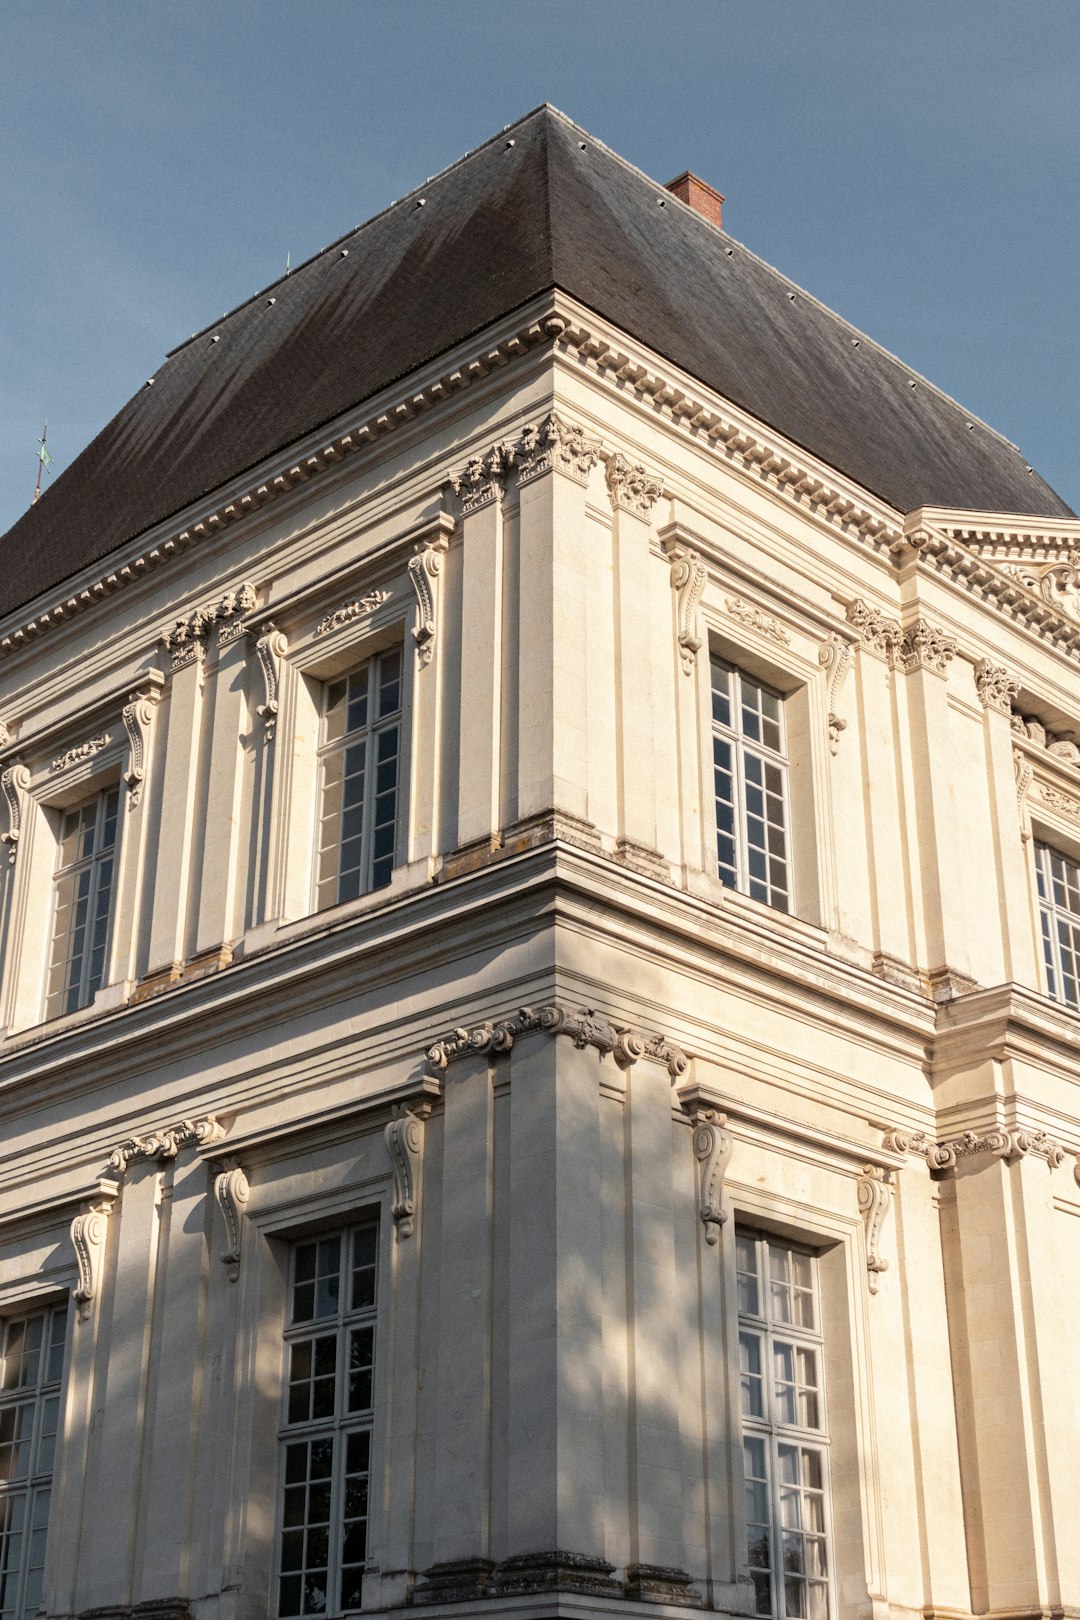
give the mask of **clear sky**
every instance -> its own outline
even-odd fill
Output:
[[[4,0],[0,8],[0,211],[3,297],[0,307],[0,533],[11,524],[33,495],[35,442],[47,416],[56,476],[156,367],[166,351],[298,262],[546,99],[661,182],[689,166],[726,193],[725,225],[734,235],[1007,435],[1078,511],[1080,503],[1080,0],[481,0]]]

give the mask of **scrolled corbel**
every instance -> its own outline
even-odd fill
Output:
[[[7,804],[8,818],[8,827],[0,837],[0,841],[8,846],[8,858],[10,865],[15,863],[24,820],[24,801],[30,785],[30,771],[24,764],[15,763],[0,774],[0,786]]]
[[[263,684],[263,701],[257,705],[256,715],[263,723],[265,741],[269,743],[274,738],[279,709],[279,665],[287,651],[287,639],[283,632],[271,625],[255,640],[255,650],[258,658]]]
[[[423,668],[432,661],[437,627],[437,583],[448,542],[446,535],[440,535],[419,545],[407,565],[418,603],[417,622],[412,632],[416,644],[418,664]]]
[[[840,734],[847,726],[847,721],[837,713],[839,691],[853,658],[853,647],[834,632],[819,646],[818,659],[828,678],[828,723],[830,750],[835,757],[839,748]]]
[[[147,769],[149,733],[158,696],[155,689],[132,691],[128,704],[122,709],[122,718],[128,740],[128,756],[123,776],[128,792],[128,808],[133,811],[140,803]]]
[[[423,1147],[425,1117],[428,1110],[422,1107],[412,1111],[399,1105],[395,1110],[395,1116],[384,1128],[384,1139],[392,1170],[394,1189],[391,1211],[399,1239],[404,1240],[413,1235],[417,1213],[418,1176]]]
[[[250,1196],[249,1184],[245,1172],[236,1160],[231,1160],[214,1179],[214,1194],[224,1220],[227,1237],[226,1246],[220,1256],[222,1262],[227,1266],[230,1280],[235,1282],[239,1275],[243,1228],[244,1211]]]
[[[857,1189],[858,1204],[864,1227],[869,1293],[877,1294],[879,1275],[888,1269],[888,1260],[881,1255],[879,1245],[883,1225],[890,1208],[892,1192],[890,1170],[874,1165],[864,1165],[858,1178]]]
[[[693,1115],[693,1151],[700,1168],[699,1214],[705,1229],[706,1241],[713,1246],[719,1242],[721,1228],[728,1220],[728,1211],[723,1201],[723,1181],[732,1150],[732,1138],[726,1129],[727,1115],[714,1110],[698,1108]]]
[[[677,542],[666,547],[670,565],[670,582],[677,598],[677,640],[683,672],[688,675],[692,674],[696,664],[697,655],[703,645],[698,610],[707,577],[707,570],[698,553],[689,547]]]
[[[73,1292],[79,1322],[88,1320],[92,1312],[93,1302],[99,1293],[101,1280],[109,1215],[118,1192],[117,1183],[101,1179],[95,1192],[72,1222],[70,1231],[78,1268],[78,1283]]]

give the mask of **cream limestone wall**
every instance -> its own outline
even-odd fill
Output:
[[[1078,1351],[1077,1015],[1044,993],[1033,861],[1035,839],[1080,855],[1080,718],[1072,599],[1038,577],[1080,534],[989,514],[895,513],[560,296],[442,361],[402,402],[389,395],[152,536],[0,627],[0,772],[5,806],[0,1066],[0,1318],[72,1297],[43,1613],[53,1616],[261,1617],[272,1611],[288,1244],[373,1210],[381,1216],[372,1515],[365,1611],[422,1605],[437,1613],[750,1612],[738,1372],[735,1224],[808,1246],[818,1255],[830,1448],[833,1617],[1080,1614]],[[409,769],[390,887],[318,914],[312,902],[320,687],[376,650],[403,645]],[[709,664],[714,650],[785,695],[794,903],[789,916],[722,887],[716,877]],[[40,1021],[59,814],[115,782],[123,808],[108,983],[83,1011]]]

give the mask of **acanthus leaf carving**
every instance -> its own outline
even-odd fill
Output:
[[[603,1056],[612,1056],[619,1067],[627,1067],[641,1060],[657,1062],[665,1066],[673,1080],[682,1077],[689,1065],[689,1059],[678,1047],[659,1034],[648,1035],[611,1023],[591,1008],[571,1010],[553,1004],[536,1007],[521,1007],[513,1017],[457,1029],[428,1048],[426,1055],[429,1072],[442,1077],[451,1062],[469,1055],[508,1053],[517,1037],[538,1031],[567,1036],[580,1051],[592,1046]]]
[[[983,658],[975,666],[974,676],[977,693],[983,707],[1011,716],[1013,702],[1020,692],[1020,682],[1010,675],[1007,669]]]
[[[906,674],[925,669],[943,677],[947,676],[947,665],[955,655],[956,645],[955,638],[920,617],[904,631],[900,649],[900,661]]]
[[[819,647],[818,659],[828,679],[827,703],[829,739],[831,752],[835,757],[839,747],[840,733],[847,727],[847,721],[840,717],[837,711],[839,690],[854,658],[852,646],[834,631]]]
[[[790,637],[778,619],[738,597],[725,598],[725,606],[729,614],[739,622],[780,645],[790,646]]]
[[[357,598],[347,601],[334,611],[324,616],[317,626],[315,632],[316,636],[324,636],[358,619],[373,613],[391,597],[391,591],[384,589],[374,589]]]
[[[891,1176],[889,1170],[876,1165],[864,1165],[857,1181],[858,1204],[864,1225],[866,1260],[869,1292],[877,1294],[879,1275],[888,1269],[888,1260],[880,1253],[880,1241],[882,1229],[891,1204]]]
[[[70,1233],[78,1269],[78,1282],[73,1294],[80,1321],[87,1321],[91,1314],[94,1301],[100,1290],[109,1215],[118,1191],[116,1183],[101,1179],[96,1191],[84,1205],[71,1223]]]
[[[895,1129],[885,1132],[882,1145],[889,1151],[925,1158],[931,1170],[941,1172],[955,1170],[959,1161],[985,1155],[989,1159],[1005,1159],[1010,1161],[1031,1154],[1045,1159],[1050,1170],[1058,1168],[1065,1160],[1065,1150],[1042,1129],[1011,1128],[996,1126],[981,1133],[968,1129],[959,1136],[945,1141],[935,1141],[922,1131],[911,1132]]]
[[[728,1211],[723,1200],[723,1182],[733,1145],[731,1135],[725,1128],[728,1115],[708,1108],[696,1108],[692,1114],[694,1155],[700,1167],[699,1215],[705,1229],[706,1241],[713,1246],[719,1242],[721,1228],[728,1220]]]
[[[846,616],[848,622],[858,635],[860,647],[875,657],[884,661],[891,669],[894,665],[901,645],[903,634],[899,621],[889,617],[860,599],[856,599],[848,605]]]
[[[541,423],[529,425],[523,431],[515,449],[519,481],[525,483],[550,471],[565,473],[583,484],[587,482],[590,472],[600,459],[600,442],[587,436],[582,425],[569,422],[553,411]]]
[[[214,1195],[222,1214],[226,1230],[226,1247],[221,1253],[220,1259],[228,1268],[230,1280],[235,1282],[239,1275],[243,1230],[244,1213],[250,1194],[248,1179],[241,1165],[235,1160],[230,1160],[214,1180]]]
[[[149,1159],[166,1160],[175,1158],[182,1148],[210,1145],[224,1137],[227,1129],[213,1114],[198,1119],[185,1119],[175,1125],[142,1137],[131,1137],[116,1147],[109,1157],[109,1168],[115,1175],[122,1176],[133,1162]]]
[[[111,740],[110,733],[102,733],[91,738],[83,743],[68,749],[62,754],[53,759],[50,766],[50,773],[59,773],[86,759],[91,758],[108,746]]]
[[[24,803],[31,779],[29,770],[24,764],[14,763],[0,774],[0,786],[7,805],[8,825],[0,840],[8,846],[8,857],[10,865],[15,863],[22,830]]]
[[[403,1240],[413,1236],[417,1214],[419,1175],[424,1139],[424,1121],[429,1110],[426,1106],[408,1108],[398,1105],[395,1109],[393,1118],[384,1128],[384,1139],[392,1170],[394,1189],[391,1211],[399,1239]]]
[[[288,644],[285,634],[271,624],[254,642],[263,684],[263,700],[257,705],[256,714],[263,723],[264,738],[268,744],[274,738],[279,711],[280,676],[279,667],[287,652]]]
[[[244,633],[243,615],[252,611],[257,604],[257,593],[253,584],[245,582],[236,588],[230,588],[218,599],[195,608],[188,616],[179,618],[162,635],[162,641],[170,656],[170,667],[174,672],[203,657],[205,638],[211,626],[217,622],[222,642]]]
[[[699,553],[678,541],[667,546],[666,552],[670,562],[670,584],[676,595],[677,642],[679,647],[682,669],[687,676],[693,673],[698,653],[704,642],[699,620],[699,606],[707,578],[707,571]]]
[[[416,644],[418,664],[422,667],[429,665],[433,656],[438,623],[437,614],[437,593],[443,558],[448,548],[448,539],[444,534],[417,545],[413,556],[409,559],[408,568],[418,603],[417,622],[412,632]]]
[[[641,463],[633,463],[617,451],[609,458],[606,468],[606,481],[613,506],[648,521],[653,507],[664,491],[662,482],[650,474]]]
[[[452,476],[451,483],[455,493],[461,499],[463,512],[467,515],[501,496],[506,478],[516,458],[516,448],[513,444],[503,443],[494,446],[483,454],[470,458],[461,472]]]

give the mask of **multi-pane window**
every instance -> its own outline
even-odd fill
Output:
[[[376,1320],[378,1223],[374,1221],[298,1243],[292,1249],[285,1365],[285,1407],[281,1432],[282,1472],[277,1605],[279,1619],[359,1610],[366,1561]]]
[[[388,884],[396,857],[401,776],[403,659],[400,646],[373,656],[347,675],[326,684],[323,691],[320,812],[317,857],[316,904],[319,910]]]
[[[66,1309],[57,1307],[0,1322],[0,1620],[30,1620],[37,1615],[42,1593],[51,1484],[60,1414],[60,1387],[63,1368]]]
[[[1080,864],[1044,843],[1035,843],[1035,855],[1040,911],[1040,924],[1048,993],[1073,1008],[1080,1008]]]
[[[755,1613],[781,1620],[830,1620],[830,1559],[828,1539],[828,1458],[823,1363],[815,1262],[811,1253],[760,1234],[740,1230],[736,1235],[739,1318],[740,1374],[747,1532],[747,1560],[755,1591]]]
[[[45,1014],[49,1019],[89,1004],[103,983],[114,888],[119,789],[114,786],[62,814],[61,821]]]
[[[786,765],[783,700],[776,692],[718,656],[711,659],[714,782],[718,873],[722,883],[783,911],[790,910],[791,890],[787,816]]]

